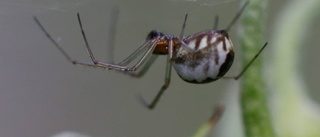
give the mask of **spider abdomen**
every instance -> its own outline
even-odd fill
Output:
[[[185,45],[180,48],[177,52],[173,66],[180,77],[184,80],[191,83],[206,83],[214,81],[222,77],[228,71],[231,66],[233,62],[234,56],[233,45],[226,32],[222,31],[206,31],[195,35],[185,40]]]

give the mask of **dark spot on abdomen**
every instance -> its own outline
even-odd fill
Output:
[[[234,59],[234,52],[232,51],[230,51],[226,56],[225,62],[222,64],[219,70],[219,72],[217,76],[219,78],[223,77],[228,70],[229,70],[233,63]]]

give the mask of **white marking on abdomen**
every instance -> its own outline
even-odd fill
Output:
[[[193,41],[190,41],[187,45],[190,49],[195,50],[196,44],[195,45],[196,40],[191,40]]]
[[[201,38],[201,42],[199,44],[201,45],[199,45],[197,50],[202,50],[200,49],[204,48],[208,46],[207,43],[208,36],[205,36]]]

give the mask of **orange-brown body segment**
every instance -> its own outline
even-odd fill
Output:
[[[164,55],[168,54],[168,49],[170,41],[172,40],[173,46],[173,50],[175,51],[180,44],[179,40],[176,38],[172,38],[174,39],[163,39],[157,42],[156,41],[156,46],[153,52],[153,54],[162,55]]]

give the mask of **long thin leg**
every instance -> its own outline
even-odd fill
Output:
[[[85,44],[86,47],[91,59],[94,64],[98,64],[98,62],[95,58],[90,47],[84,31],[84,29],[83,29],[81,20],[80,15],[78,12],[77,15],[78,21],[81,31]]]
[[[219,18],[220,17],[216,15],[214,21],[213,30],[217,30],[218,26]]]
[[[186,22],[187,20],[188,14],[185,14],[185,16],[182,28],[180,35],[179,34],[179,39],[182,40],[183,39],[184,31],[186,26]]]
[[[111,12],[111,16],[109,20],[110,20],[110,26],[109,24],[108,29],[107,46],[107,54],[108,52],[107,57],[108,61],[106,62],[111,63],[113,64],[114,62],[114,53],[113,55],[115,44],[115,40],[117,24],[119,15],[119,7],[114,8]]]
[[[108,66],[111,64],[104,63],[97,60],[95,58],[90,47],[88,42],[83,28],[82,25],[79,13],[77,13],[77,15],[79,23],[83,38],[85,42],[86,47],[91,59],[92,60],[94,64],[106,66]],[[154,49],[155,47],[155,42],[153,42],[152,46],[149,47],[149,48],[144,55],[138,62],[137,64],[136,64],[131,68],[122,69],[122,67],[120,67],[120,70],[125,71],[134,71],[138,69],[146,60],[148,56],[148,54],[149,56]],[[128,58],[126,58],[131,61],[130,58],[135,56],[135,54],[133,54],[134,56],[129,56],[129,59]],[[112,67],[118,66],[118,65],[112,65],[114,66]],[[139,47],[138,51],[140,49]],[[119,65],[119,66],[121,66],[123,65]],[[110,69],[112,69],[111,66]]]
[[[79,14],[78,15],[78,19],[80,27],[86,46],[87,49],[93,62],[93,64],[90,63],[80,62],[71,58],[65,51],[53,38],[45,29],[38,19],[35,16],[34,19],[37,24],[46,35],[49,40],[54,44],[67,60],[73,64],[77,64],[85,66],[96,67],[102,68],[115,69],[123,71],[135,71],[146,61],[147,57],[151,55],[156,45],[156,40],[152,41],[148,41],[143,44],[140,49],[142,50],[146,48],[147,50],[145,53],[137,63],[132,67],[125,66],[121,65],[104,63],[96,60],[94,57],[87,40],[86,37],[85,33],[82,26],[81,21]],[[137,55],[133,56],[130,57],[136,57]]]
[[[72,59],[63,49],[52,37],[45,29],[38,19],[36,18],[38,17],[34,17],[34,19],[37,24],[40,28],[45,34],[49,39],[58,49],[68,61],[73,63],[76,61]]]
[[[154,50],[156,46],[156,42],[153,42],[153,43],[142,57],[131,69],[134,70],[140,69],[139,68],[143,63],[144,65],[144,63],[150,56]]]
[[[170,83],[171,75],[172,64],[168,62],[170,61],[168,59],[167,61],[166,72],[165,76],[165,80],[164,84],[161,88],[159,92],[158,92],[156,96],[148,107],[150,109],[154,109],[158,102],[161,97],[166,89],[168,88]]]
[[[152,55],[143,66],[140,70],[140,71],[136,73],[137,72],[130,72],[125,74],[127,74],[132,77],[139,78],[143,77],[155,61],[156,60],[158,56],[154,55]]]
[[[247,0],[244,5],[236,15],[233,19],[229,25],[226,29],[227,33],[239,18],[248,4],[249,4],[249,0]]]
[[[182,46],[186,46],[186,45],[183,40],[185,28],[186,27],[186,23],[188,16],[187,12],[185,15],[185,16],[181,31],[179,37],[180,42]],[[173,50],[171,51],[169,51],[169,55],[171,56],[170,62],[173,62],[174,58],[171,57],[175,57],[176,52],[173,52]],[[180,45],[178,46],[174,47],[177,49],[179,49]]]
[[[146,45],[147,49],[147,50],[141,58],[136,64],[131,67],[123,66],[124,65],[111,64],[105,63],[98,61],[97,60],[96,65],[101,66],[103,66],[109,69],[116,69],[122,71],[135,71],[139,69],[144,63],[148,58],[151,54],[152,56],[152,52],[155,48],[156,47],[156,43],[154,42],[152,42],[151,45],[149,44]]]
[[[268,44],[267,41],[264,45],[259,51],[250,61],[243,69],[238,75],[231,77],[222,77],[225,79],[235,79],[236,80],[240,78],[247,70],[257,58],[267,45]]]
[[[158,93],[154,99],[148,107],[150,109],[154,109],[156,105],[166,89],[169,87],[170,83],[171,76],[172,64],[170,61],[172,60],[172,56],[171,58],[168,54],[167,64],[166,67],[165,80],[163,85]],[[171,39],[169,45],[168,51],[169,49],[169,53],[172,52],[173,48],[173,42]]]
[[[40,28],[45,34],[49,39],[58,49],[63,55],[67,60],[73,64],[78,64],[86,66],[97,67],[105,68],[107,67],[97,66],[95,64],[91,64],[87,63],[79,62],[71,58],[65,51],[52,37],[45,29],[38,19],[35,16],[34,19],[37,24]]]
[[[141,54],[143,50],[148,46],[145,45],[149,43],[146,43],[141,46],[130,55],[122,61],[119,63],[117,64],[122,65],[127,65],[134,60],[137,56]]]

